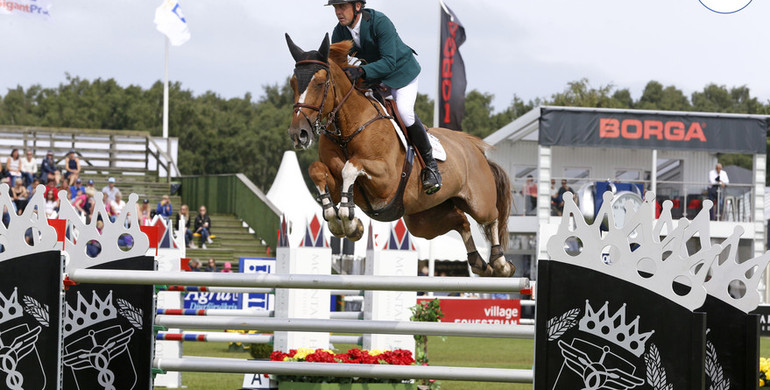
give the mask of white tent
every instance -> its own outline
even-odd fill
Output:
[[[267,194],[267,198],[286,216],[289,233],[289,241],[292,246],[298,245],[304,236],[305,228],[315,215],[323,222],[321,208],[305,184],[295,151],[285,151],[283,158],[275,179]],[[419,259],[465,261],[467,256],[465,249],[459,234],[455,232],[451,232],[429,241],[421,238],[415,238],[414,242],[419,254]],[[365,232],[363,238],[355,243],[354,256],[360,258],[366,257],[368,230],[371,222],[375,240],[375,247],[380,248],[384,246],[395,223],[374,221],[356,207],[355,215],[359,217],[364,225]],[[476,224],[472,221],[473,236],[480,254],[485,258],[489,251],[489,245],[484,239]],[[327,240],[329,236],[328,229],[325,229]]]

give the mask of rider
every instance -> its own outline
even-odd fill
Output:
[[[354,82],[358,79],[365,79],[370,82],[381,82],[391,89],[391,93],[396,102],[399,113],[409,136],[425,163],[425,167],[421,173],[423,190],[430,195],[441,189],[441,178],[425,128],[416,114],[414,109],[418,88],[418,75],[421,69],[412,49],[403,43],[390,19],[382,13],[369,8],[364,10],[365,0],[328,0],[327,6],[332,4],[339,22],[332,32],[332,43],[350,39],[355,43],[351,52],[367,63],[359,67],[344,67],[345,71]]]

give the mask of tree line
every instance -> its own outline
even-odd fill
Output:
[[[179,168],[184,175],[200,175],[242,172],[264,191],[269,189],[282,159],[283,151],[293,148],[286,132],[291,120],[293,95],[288,78],[284,83],[264,86],[260,97],[254,98],[249,92],[242,97],[226,99],[211,91],[196,96],[177,82],[169,84],[169,136],[179,138]],[[148,131],[155,136],[161,136],[163,87],[160,80],[147,89],[133,85],[123,87],[113,79],[86,80],[66,74],[66,81],[52,88],[35,85],[10,89],[0,97],[0,124],[6,125]],[[636,101],[628,90],[609,85],[592,86],[587,78],[568,83],[564,90],[545,98],[525,101],[513,94],[508,107],[496,112],[492,104],[494,95],[473,90],[466,94],[465,116],[462,125],[464,131],[483,138],[539,105],[715,112],[757,114],[770,114],[770,102],[761,103],[746,86],[732,87],[710,84],[688,96],[674,86],[665,86],[656,81],[649,81]],[[416,112],[427,126],[432,125],[433,101],[427,95],[418,94]],[[751,156],[719,156],[723,164],[735,164],[751,168]],[[318,156],[315,150],[298,153],[301,167],[306,168]]]

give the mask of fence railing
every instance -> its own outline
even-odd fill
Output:
[[[690,219],[694,217],[701,209],[703,201],[712,197],[715,203],[713,220],[737,222],[754,222],[753,204],[754,196],[754,187],[749,184],[729,184],[723,189],[710,196],[708,183],[702,182],[667,181],[657,181],[656,199],[660,205],[667,200],[672,201],[672,216],[676,219],[684,217]],[[596,202],[595,190],[590,187],[597,182],[606,182],[606,179],[553,177],[555,182],[549,191],[554,198],[557,194],[562,179],[567,179],[568,185],[579,195],[578,203],[581,209],[594,207]],[[512,180],[514,205],[511,212],[511,216],[535,216],[538,197],[531,197],[527,190],[529,184],[523,179]],[[649,189],[650,181],[628,180],[618,180],[612,182],[642,184],[645,190]],[[582,196],[586,190],[593,191],[593,196],[589,197]],[[580,204],[590,198],[595,203],[591,205]],[[557,209],[552,209],[552,215],[558,215]],[[717,209],[716,204],[722,205]]]
[[[172,177],[180,174],[174,158],[155,142],[149,132],[140,131],[56,128],[15,126],[0,126],[0,155],[9,156],[12,149],[31,150],[39,163],[44,158],[49,150],[53,152],[55,161],[60,165],[70,150],[75,150],[81,161],[81,169],[86,172],[97,173],[104,172],[130,174],[143,174],[149,171],[164,171],[167,182]]]

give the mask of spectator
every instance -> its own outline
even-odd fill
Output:
[[[42,161],[40,178],[42,183],[48,183],[49,179],[53,179],[55,184],[57,186],[61,178],[60,179],[60,174],[55,165],[55,161],[53,159],[53,153],[50,149],[47,153],[46,158]]]
[[[82,190],[78,189],[75,195],[71,201],[73,206],[78,212],[81,216],[85,216],[89,214],[88,211],[88,198],[86,194]]]
[[[230,262],[225,262],[224,265],[224,267],[221,272],[224,273],[232,273],[231,264]]]
[[[58,201],[58,195],[55,183],[55,179],[53,177],[49,177],[46,183],[46,188],[45,193],[46,197],[49,192],[53,194],[54,200]]]
[[[201,272],[200,263],[197,259],[191,259],[188,264],[191,272]]]
[[[74,185],[70,186],[71,200],[74,200],[78,193],[78,191],[83,192],[81,193],[86,194],[86,189],[82,184],[82,180],[79,178],[77,178]]]
[[[201,238],[201,243],[200,247],[203,249],[206,249],[206,243],[211,244],[212,240],[210,236],[211,222],[210,218],[206,211],[206,206],[200,206],[199,213],[196,217],[194,224],[195,234],[199,234]]]
[[[76,152],[73,148],[67,153],[69,154],[65,157],[64,166],[65,170],[64,175],[68,185],[71,186],[75,183],[75,181],[79,176],[81,169],[79,158],[76,156]]]
[[[212,258],[211,257],[208,261],[208,264],[205,269],[206,272],[218,272],[215,260]]]
[[[21,159],[21,164],[20,168],[22,176],[25,179],[24,184],[27,186],[31,185],[33,180],[37,174],[38,168],[38,164],[34,156],[32,151],[27,149],[25,152],[25,157]]]
[[[110,207],[115,217],[119,216],[125,208],[126,204],[122,199],[122,196],[120,192],[116,192],[115,199],[109,202],[110,203]],[[102,193],[108,196],[109,198],[109,194],[105,193]]]
[[[525,215],[534,215],[537,207],[537,184],[535,183],[532,175],[527,175],[526,182],[524,186],[525,206]]]
[[[145,226],[150,225],[152,219],[150,205],[148,199],[144,199],[141,205],[137,207],[137,215],[141,226]]]
[[[39,179],[36,176],[28,186],[27,189],[30,195],[30,198],[35,194],[37,187],[40,183]]]
[[[116,217],[116,212],[112,209],[112,205],[108,198],[108,195],[105,193],[101,193],[102,199],[103,204],[105,208],[105,212],[106,212],[110,222],[114,222]],[[94,200],[95,202],[95,197]]]
[[[72,195],[70,191],[70,187],[68,186],[66,182],[62,181],[58,186],[56,190],[58,196],[58,194],[62,191],[66,192],[64,200],[65,199],[67,200],[72,199]]]
[[[94,181],[90,179],[89,179],[87,183],[87,185],[84,189],[84,192],[90,197],[95,199],[96,197],[97,191],[94,185]]]
[[[108,185],[103,188],[101,192],[107,193],[110,201],[114,201],[116,198],[116,194],[120,192],[120,190],[116,187],[115,183],[116,181],[114,177],[110,177],[108,180]]]
[[[161,200],[158,204],[156,210],[156,214],[161,216],[167,221],[170,219],[173,213],[172,210],[172,206],[170,202],[169,195],[163,195]]]
[[[184,231],[185,243],[188,248],[196,248],[195,244],[193,240],[193,234],[190,228],[190,218],[188,206],[184,203],[180,208],[179,212],[176,216],[174,225],[179,232]]]
[[[54,191],[46,191],[45,196],[45,202],[46,216],[49,218],[55,218],[58,216],[59,206],[59,201],[54,197],[55,193]]]
[[[14,148],[6,162],[6,167],[7,174],[10,179],[10,183],[13,187],[15,184],[17,178],[22,178],[21,169],[21,160],[19,157],[19,153],[18,149]]]
[[[561,216],[563,212],[564,204],[564,193],[568,192],[572,193],[574,201],[577,203],[577,194],[568,184],[567,179],[561,179],[561,186],[558,191],[557,200],[557,205],[558,215]]]
[[[14,185],[10,190],[13,201],[16,207],[17,213],[22,212],[25,208],[28,202],[28,193],[26,188],[23,184],[23,178],[19,177],[15,179]]]

